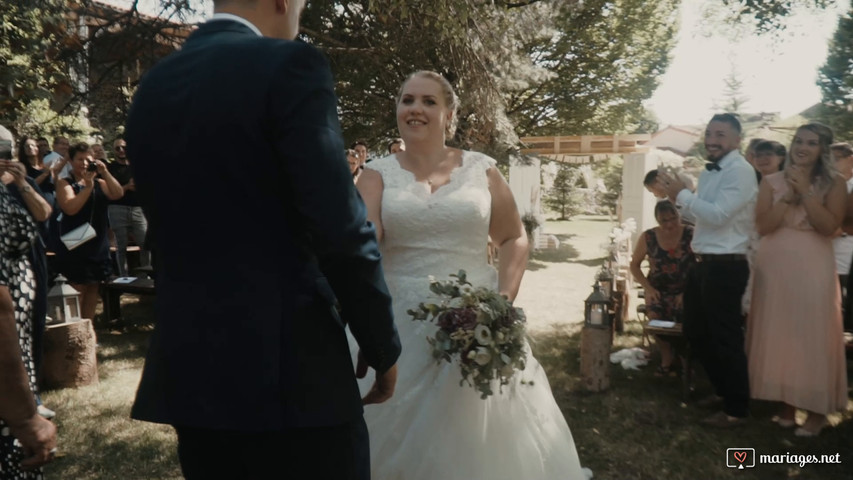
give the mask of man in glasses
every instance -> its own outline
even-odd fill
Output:
[[[124,139],[119,138],[114,141],[113,147],[115,160],[107,165],[108,170],[120,183],[124,192],[124,196],[117,200],[111,201],[108,210],[110,224],[116,239],[116,256],[119,276],[128,276],[127,258],[128,234],[132,235],[137,245],[142,246],[147,232],[147,221],[139,204],[136,196],[135,185],[126,151],[127,144]],[[140,266],[150,266],[150,253],[144,250],[140,250]]]

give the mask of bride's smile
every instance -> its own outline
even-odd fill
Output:
[[[446,101],[443,97],[441,86],[433,80],[415,76],[403,85],[397,105],[397,118],[398,128],[404,141],[415,143],[430,140],[443,145],[447,127],[453,114]]]

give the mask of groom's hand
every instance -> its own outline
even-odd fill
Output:
[[[363,405],[383,403],[392,397],[395,389],[397,377],[397,367],[396,364],[382,374],[377,374],[375,382],[368,393],[363,397],[362,401]]]

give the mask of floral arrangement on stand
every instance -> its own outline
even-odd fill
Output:
[[[461,270],[452,276],[456,280],[440,281],[430,278],[430,291],[442,298],[441,303],[420,303],[418,308],[407,312],[415,321],[435,321],[438,327],[434,337],[427,337],[436,361],[458,362],[461,372],[460,386],[467,383],[479,392],[483,400],[494,394],[492,382],[497,380],[501,394],[503,385],[508,385],[515,373],[525,369],[525,316],[523,310],[514,306],[507,298],[490,289],[472,286],[467,280],[465,271]]]
[[[631,237],[637,230],[636,222],[633,218],[629,218],[619,226],[613,228],[609,236],[609,242],[602,245],[607,254],[608,260],[617,265],[626,266],[630,263],[631,247]]]

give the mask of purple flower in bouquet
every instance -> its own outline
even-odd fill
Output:
[[[462,308],[453,308],[446,311],[439,316],[436,324],[441,328],[447,331],[468,330],[473,330],[477,325],[477,313],[473,308],[467,307]]]

